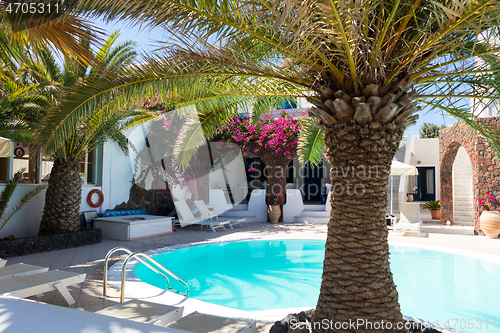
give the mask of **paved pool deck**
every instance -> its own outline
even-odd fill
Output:
[[[119,303],[119,293],[116,289],[108,288],[108,298],[102,299],[102,281],[105,255],[111,249],[117,246],[122,246],[134,251],[147,251],[169,246],[206,241],[222,241],[255,238],[303,238],[326,239],[326,224],[282,223],[277,224],[263,223],[244,223],[242,228],[236,227],[234,229],[220,230],[213,234],[208,228],[200,229],[197,225],[186,228],[177,228],[176,232],[168,235],[132,241],[118,241],[106,239],[101,243],[81,247],[17,257],[8,259],[7,265],[23,262],[22,263],[48,267],[52,270],[58,269],[87,274],[85,281],[79,285],[68,288],[77,303],[71,308],[82,308],[86,311],[92,312]],[[489,239],[485,237],[473,235],[473,227],[467,226],[443,226],[435,222],[424,223],[422,238],[410,232],[404,236],[401,231],[396,235],[390,230],[388,239],[390,243],[401,243],[418,246],[435,247],[445,248],[449,251],[458,253],[463,252],[475,252],[477,256],[486,256],[500,262],[500,239]],[[50,292],[39,298],[31,298],[37,301],[68,307],[64,299],[57,293]],[[258,324],[258,332],[268,332],[271,324]],[[124,258],[125,254],[114,258],[111,263]]]

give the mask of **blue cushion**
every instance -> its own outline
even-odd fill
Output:
[[[103,213],[103,217],[118,216],[137,215],[141,214],[144,215],[146,214],[146,209],[141,209],[137,210],[126,210],[110,211],[106,211]]]

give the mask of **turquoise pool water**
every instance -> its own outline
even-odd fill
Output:
[[[284,308],[303,307],[314,307],[318,299],[324,254],[324,241],[316,240],[255,240],[249,241],[208,244],[179,249],[157,255],[153,257],[187,282],[191,290],[190,296],[196,299],[232,308],[250,311]],[[403,314],[443,324],[448,320],[448,326],[467,332],[500,332],[500,265],[498,265],[466,256],[411,247],[391,246],[391,267],[400,297]],[[139,279],[160,288],[166,288],[164,279],[142,265],[137,266],[135,273]],[[184,287],[172,278],[171,287],[183,291]],[[471,327],[469,319],[474,320],[474,329],[469,329],[467,325]],[[489,330],[485,328],[487,319],[489,323]],[[496,319],[497,329],[492,328]]]

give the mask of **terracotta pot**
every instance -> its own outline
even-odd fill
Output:
[[[480,228],[485,234],[487,238],[496,239],[500,233],[500,213],[497,211],[483,211],[480,217]]]
[[[441,211],[439,210],[430,210],[432,219],[440,219],[441,217]]]
[[[268,208],[268,215],[271,221],[271,223],[278,223],[279,218],[281,214],[280,206],[278,205],[269,205]]]
[[[413,195],[409,194],[407,196],[407,202],[413,202]]]

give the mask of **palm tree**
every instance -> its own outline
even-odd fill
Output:
[[[41,138],[40,144],[46,153],[51,155],[54,161],[49,180],[45,200],[45,204],[39,232],[40,235],[78,231],[80,227],[79,216],[81,197],[80,159],[108,140],[114,140],[126,153],[129,141],[120,132],[152,118],[151,114],[131,108],[117,112],[104,105],[94,105],[92,112],[79,118],[72,126],[64,138],[52,136],[46,139],[46,134],[51,132],[51,128],[55,127],[68,116],[61,111],[59,105],[55,105],[44,117],[41,125],[37,130]],[[89,82],[99,81],[102,75],[114,75],[132,62],[135,58],[134,43],[130,41],[114,46],[120,33],[114,32],[109,38],[101,49],[94,55],[95,61],[87,67],[73,58],[66,58],[63,70],[58,69],[53,59],[48,53],[44,54],[45,67],[54,80],[58,80],[63,84],[71,87],[62,99],[70,100],[76,96],[87,95]],[[82,46],[87,49],[90,44],[85,40],[81,40]]]
[[[8,74],[4,72],[4,79],[0,88],[0,120],[3,122],[21,122],[32,126],[40,120],[44,111],[50,107],[53,101],[54,94],[57,90],[56,84],[52,82],[35,82],[24,77],[22,68]]]
[[[457,117],[485,135],[500,152],[498,134],[494,129],[481,127],[464,104],[471,98],[475,103],[498,100],[499,84],[491,78],[499,69],[497,30],[500,16],[500,0],[456,1],[401,0],[386,2],[369,0],[359,1],[256,1],[222,0],[215,2],[172,0],[149,2],[136,0],[107,3],[88,0],[84,9],[106,14],[108,18],[130,18],[168,29],[178,38],[165,59],[137,69],[136,74],[107,80],[92,99],[78,100],[79,110],[75,115],[86,112],[92,103],[107,101],[115,108],[149,88],[162,95],[163,100],[179,106],[192,103],[206,115],[212,115],[201,120],[200,127],[209,132],[213,130],[217,110],[274,96],[305,96],[314,106],[309,113],[317,127],[309,127],[304,136],[316,141],[323,136],[327,158],[331,164],[332,212],[328,227],[322,285],[313,320],[319,322],[323,319],[346,322],[362,319],[395,324],[403,320],[390,267],[385,216],[387,205],[386,194],[391,162],[405,129],[414,124],[421,106],[431,106]],[[320,155],[314,145],[303,144],[303,154],[316,160]],[[53,135],[64,135],[64,128],[71,126],[71,117]],[[488,62],[474,61],[475,57],[487,58]],[[64,108],[73,109],[77,101],[73,101]],[[314,331],[336,331],[316,327]],[[385,331],[404,331],[394,328]],[[358,327],[363,333],[367,328]]]

